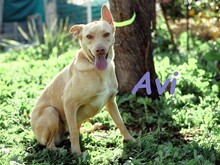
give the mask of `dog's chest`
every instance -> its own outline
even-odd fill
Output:
[[[112,84],[116,84],[114,83],[114,79],[110,78],[111,76],[107,74],[105,74],[102,78],[102,80],[105,80],[101,82],[103,83],[97,83],[97,85],[95,85],[97,90],[96,94],[91,98],[90,105],[96,109],[100,109],[104,106],[111,96],[117,93],[117,88]]]
[[[80,84],[81,86],[83,85],[87,88],[82,88],[76,93],[80,96],[77,97],[80,98],[80,106],[77,113],[77,118],[78,122],[82,122],[92,117],[98,113],[105,105],[112,96],[117,94],[117,81],[114,74],[111,71],[112,68],[109,65],[109,69],[105,71],[98,74],[88,75],[90,81],[84,81],[85,84]]]
[[[96,115],[105,105],[109,99],[114,93],[115,95],[117,91],[118,90],[114,89],[107,88],[103,90],[98,92],[96,95],[90,97],[85,104],[82,105],[78,111],[77,116],[77,121],[81,123],[82,122]]]
[[[97,94],[97,95],[92,98],[91,99],[90,105],[95,109],[100,109],[104,106],[111,96],[117,92],[115,89],[107,88],[105,88],[105,89],[98,93]]]

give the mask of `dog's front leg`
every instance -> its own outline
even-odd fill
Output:
[[[81,153],[79,142],[79,131],[77,125],[77,112],[78,108],[77,105],[75,105],[70,102],[70,104],[67,100],[66,103],[64,100],[64,109],[66,118],[69,131],[69,137],[71,144],[71,151],[72,153],[76,152],[79,156]]]
[[[128,140],[134,142],[136,141],[129,133],[123,121],[119,112],[117,104],[115,99],[115,95],[111,97],[108,101],[106,105],[106,108],[113,120],[119,129],[121,133],[124,137],[125,140]]]

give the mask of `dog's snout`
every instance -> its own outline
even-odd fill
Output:
[[[104,51],[103,47],[102,49],[97,49],[96,52],[99,53],[105,52]]]
[[[102,46],[98,46],[96,50],[96,54],[99,55],[105,55],[105,48]]]

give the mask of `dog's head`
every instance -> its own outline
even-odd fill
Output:
[[[112,47],[114,43],[114,36],[115,28],[113,22],[112,16],[108,8],[104,5],[102,8],[101,14],[102,16],[100,21],[97,21],[89,23],[85,25],[75,25],[71,27],[70,32],[74,34],[79,40],[82,48],[86,53],[87,58],[90,62],[94,63],[95,67],[99,70],[105,70],[107,67],[108,63],[108,59],[112,59],[113,57],[112,51]]]

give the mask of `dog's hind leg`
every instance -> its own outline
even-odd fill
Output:
[[[60,119],[59,114],[55,108],[51,106],[52,107],[48,107],[38,110],[34,110],[31,117],[31,125],[36,137],[36,138],[40,144],[47,146],[47,147],[52,149],[56,149],[56,145],[58,145],[63,139],[65,132],[64,126]]]

